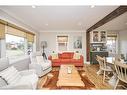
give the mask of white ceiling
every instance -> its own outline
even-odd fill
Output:
[[[35,8],[30,7],[32,6],[0,6],[0,10],[1,9],[18,20],[21,21],[26,24],[37,30],[39,32],[49,30],[85,30],[92,26],[93,25],[104,17],[111,12],[117,8],[119,6],[96,6],[93,8],[92,8],[89,6],[38,6]]]
[[[98,28],[98,30],[102,30],[113,31],[126,30],[127,28],[127,12],[123,14],[114,19],[109,22]]]

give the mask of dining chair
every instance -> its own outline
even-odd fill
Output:
[[[116,72],[118,78],[116,83],[114,87],[114,89],[116,89],[118,85],[119,81],[121,81],[125,83],[127,83],[127,65],[123,63],[122,63],[119,61],[115,61],[115,65],[114,63]]]
[[[105,82],[106,76],[106,72],[108,75],[109,71],[110,73],[113,72],[112,68],[111,67],[107,65],[105,57],[101,57],[97,55],[96,58],[97,62],[98,61],[100,68],[101,71],[103,71],[103,83]]]

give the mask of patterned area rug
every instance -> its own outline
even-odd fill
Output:
[[[70,90],[68,89],[73,90],[77,90],[90,89],[95,89],[95,85],[91,82],[85,74],[85,71],[83,70],[78,70],[79,74],[80,74],[81,78],[85,85],[85,87],[74,87],[76,86],[70,87],[71,86],[67,87],[57,87],[56,82],[57,84],[58,79],[59,71],[53,71],[50,73],[54,76],[50,79],[47,79],[44,85],[43,84],[43,88],[48,88],[52,90],[60,89],[63,90],[65,89]]]

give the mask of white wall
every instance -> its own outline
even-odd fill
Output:
[[[46,49],[46,53],[48,56],[53,52],[51,51],[56,51],[57,48],[56,43],[56,39],[57,35],[68,35],[69,39],[68,38],[69,42],[68,51],[79,51],[84,57],[84,61],[86,61],[86,32],[80,31],[72,31],[74,30],[70,31],[71,30],[67,31],[47,31],[40,33],[40,44],[42,40],[43,41],[47,41],[48,47]],[[75,36],[82,36],[82,49],[74,49],[73,46],[73,40]]]
[[[127,52],[127,30],[122,30],[124,31],[119,31],[119,44],[120,52],[121,54],[125,54],[126,56]]]

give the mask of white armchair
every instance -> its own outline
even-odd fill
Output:
[[[35,52],[37,53],[32,53],[30,54],[31,64],[29,66],[30,69],[35,69],[36,72],[39,77],[40,77],[48,73],[52,70],[51,61],[47,60],[45,60],[44,61],[43,56],[42,57],[40,52]]]
[[[20,71],[20,72],[13,66],[9,67],[9,63],[8,58],[1,58],[0,61],[0,65],[1,63],[0,68],[0,89],[35,89],[37,88],[38,76],[36,74],[35,70],[28,70]],[[11,80],[11,83],[8,83],[9,80]]]

